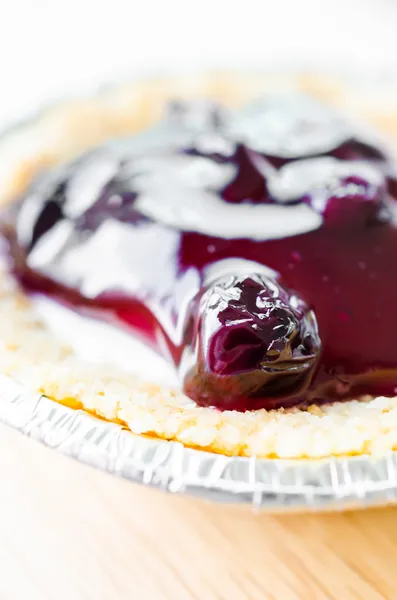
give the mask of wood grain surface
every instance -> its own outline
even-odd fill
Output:
[[[397,599],[397,509],[390,508],[338,514],[311,515],[255,516],[236,507],[213,505],[144,488],[99,472],[49,450],[5,427],[0,426],[0,600],[324,600],[366,600]]]

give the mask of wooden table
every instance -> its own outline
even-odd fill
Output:
[[[140,487],[94,470],[55,453],[1,425],[0,430],[0,600],[318,600],[364,600],[397,599],[397,509],[380,509],[345,514],[256,516],[235,507],[207,504],[197,500],[169,495]]]

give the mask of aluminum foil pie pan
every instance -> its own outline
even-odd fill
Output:
[[[262,459],[222,455],[186,447],[182,443],[134,434],[120,425],[99,419],[84,411],[70,408],[39,394],[33,394],[8,377],[0,374],[0,420],[26,435],[82,462],[138,483],[155,487],[174,493],[182,493],[220,502],[238,504],[256,510],[274,511],[303,510],[335,510],[397,503],[397,451],[378,455],[347,456],[313,460]],[[396,79],[383,74],[378,80],[391,86],[393,98],[397,98]],[[366,89],[369,82],[360,78],[357,83]],[[353,82],[349,76],[349,86]]]
[[[29,393],[9,378],[0,375],[0,420],[26,435],[84,463],[129,480],[175,493],[187,494],[225,503],[241,504],[256,510],[277,511],[300,510],[334,510],[392,503],[397,502],[397,452],[378,457],[357,456],[314,461],[229,457],[188,448],[177,442],[171,442],[135,435],[118,425],[100,420],[81,410],[75,410],[55,402],[43,396]]]

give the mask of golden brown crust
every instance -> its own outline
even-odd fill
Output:
[[[386,452],[397,447],[397,398],[368,398],[304,410],[255,411],[248,413],[224,412],[198,407],[180,392],[140,381],[135,377],[108,365],[95,366],[77,357],[71,348],[63,346],[37,317],[36,311],[8,275],[4,268],[0,276],[0,370],[16,379],[32,391],[44,393],[53,399],[74,407],[81,407],[104,418],[123,423],[137,434],[146,434],[179,441],[187,445],[225,454],[256,455],[262,457],[315,458],[336,455]],[[238,105],[259,94],[292,87],[304,90],[362,115],[392,135],[397,135],[396,107],[397,91],[394,87],[359,95],[336,79],[320,80],[309,75],[284,76],[216,75],[148,81],[141,84],[124,85],[87,100],[73,101],[47,111],[34,122],[7,135],[0,141],[0,186],[3,202],[7,202],[21,192],[40,169],[56,164],[111,137],[126,135],[143,128],[159,117],[165,100],[171,97],[190,97],[205,96],[231,104]]]

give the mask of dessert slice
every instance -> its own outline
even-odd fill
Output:
[[[122,374],[108,376],[120,385],[132,386],[131,396],[115,398],[116,410],[89,405],[82,385],[78,397],[84,407],[127,423],[133,431],[155,434],[225,453],[291,456],[370,451],[372,440],[367,425],[368,406],[394,406],[397,383],[397,349],[392,316],[397,299],[397,286],[392,275],[396,244],[394,159],[374,135],[314,99],[296,95],[269,97],[235,111],[212,102],[180,101],[166,108],[163,118],[138,135],[107,142],[54,168],[44,169],[15,200],[4,219],[13,272],[27,294],[41,292],[84,315],[106,321],[136,337],[166,358],[176,371],[183,393],[137,384]],[[364,420],[353,418],[359,433],[348,440],[333,436],[332,415],[347,415],[342,429],[350,430],[349,411],[356,412],[358,397]],[[40,385],[41,390],[60,401],[69,401],[70,389],[53,381],[52,386]],[[292,446],[279,440],[300,425],[310,436]],[[79,362],[81,379],[98,388],[98,374]],[[328,432],[318,450],[312,448],[317,430]],[[25,379],[24,373],[12,365],[16,378]],[[63,367],[74,361],[63,359]]]

